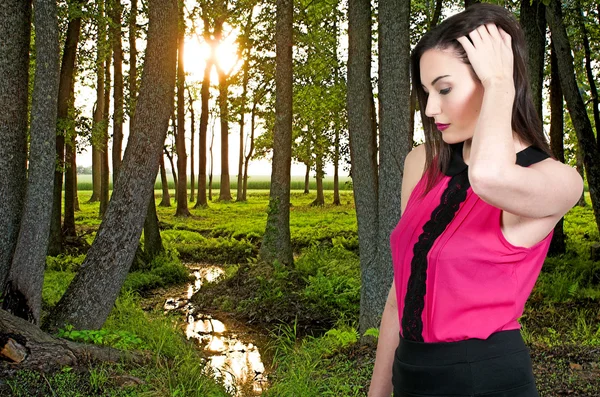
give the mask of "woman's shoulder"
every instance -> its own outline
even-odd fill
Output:
[[[416,186],[423,176],[425,170],[426,156],[425,145],[421,144],[410,151],[406,157],[404,163],[402,186],[401,199],[402,213],[406,207],[408,200]]]

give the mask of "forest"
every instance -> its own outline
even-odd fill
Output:
[[[393,277],[389,240],[400,218],[403,163],[410,150],[424,142],[420,108],[410,82],[410,52],[422,35],[446,18],[480,1],[430,0],[3,0],[0,6],[0,265],[0,396],[366,396],[372,374],[382,312]],[[549,252],[521,319],[521,334],[530,350],[539,396],[600,396],[600,108],[597,83],[600,72],[600,3],[592,0],[494,0],[513,13],[523,29],[528,49],[528,70],[534,102],[555,159],[575,168],[585,181],[581,199],[555,227]]]

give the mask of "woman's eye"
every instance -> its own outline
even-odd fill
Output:
[[[450,94],[451,88],[445,88],[447,89],[440,90],[440,94],[443,95],[447,95],[449,92]]]

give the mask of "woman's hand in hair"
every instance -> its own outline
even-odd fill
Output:
[[[470,63],[479,79],[486,90],[491,87],[496,87],[514,94],[513,63],[513,53],[510,35],[494,24],[489,24],[485,25],[481,25],[469,34],[469,38],[464,36],[457,39],[464,49],[467,54]]]

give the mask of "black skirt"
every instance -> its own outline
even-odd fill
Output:
[[[487,340],[475,339],[444,343],[425,343],[406,340],[401,337],[394,359],[392,381],[394,388],[394,397],[413,397],[436,396],[461,397],[539,397],[535,384],[529,352],[523,341],[519,329],[494,333]]]

